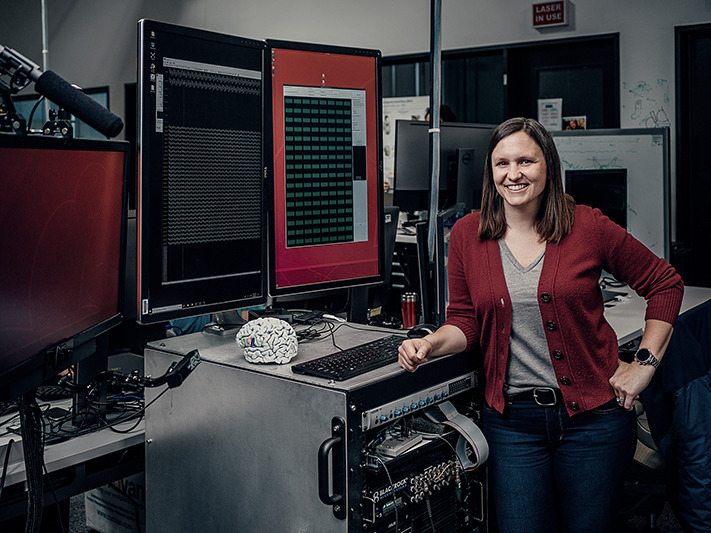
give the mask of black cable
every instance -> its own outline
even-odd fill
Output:
[[[13,419],[19,418],[19,413],[17,413],[2,421],[0,421],[0,427],[5,427],[9,425]],[[9,429],[8,428],[5,432],[1,433],[0,432],[0,437],[8,435],[15,433],[16,432]]]
[[[61,530],[61,533],[65,533],[65,531],[62,514],[58,499],[48,471],[43,457],[42,465],[47,481],[49,485],[50,489],[57,513],[60,526]]]
[[[144,406],[137,402],[134,407],[123,406],[114,419],[108,419],[101,409],[104,403],[91,402],[87,403],[87,410],[76,415],[71,412],[59,419],[50,422],[50,428],[46,434],[51,443],[54,444],[101,430],[108,429],[116,433],[129,433],[135,430],[142,420],[148,407],[149,407],[168,391],[170,387],[165,387],[151,402]],[[137,420],[130,428],[120,429],[115,427],[132,420]],[[72,426],[68,429],[64,428],[65,424],[70,423],[74,424],[79,419],[80,426]],[[94,424],[89,422],[95,420]]]
[[[425,492],[425,501],[427,510],[428,518],[429,516],[432,532],[432,533],[436,533],[434,523],[433,516],[429,494],[429,492]]]
[[[441,435],[437,434],[436,437],[441,439],[449,445],[458,461],[460,468],[460,472],[471,472],[477,469],[479,465],[473,466],[475,467],[465,468],[462,460],[457,453],[455,447],[445,438]]]
[[[398,512],[396,492],[392,478],[388,469],[384,461],[377,455],[373,455],[382,465],[384,469],[391,487],[392,491],[393,501],[395,513],[395,528],[394,533],[398,533],[399,527],[399,516]]]
[[[332,345],[338,350],[342,350],[342,348],[337,345],[336,342],[335,338],[335,334],[343,325],[344,324],[340,324],[336,326],[335,326],[330,322],[324,322],[324,323],[329,331],[329,336],[331,340]]]
[[[331,312],[332,314],[336,314],[343,313],[347,311],[350,305],[351,299],[351,290],[353,289],[346,289],[346,300],[342,307],[340,309],[336,311],[332,310]]]
[[[27,516],[25,533],[37,533],[41,525],[43,505],[43,482],[42,469],[44,449],[44,441],[42,429],[42,416],[39,408],[35,400],[35,391],[31,390],[22,395],[19,399],[19,406],[26,477],[28,500]]]
[[[145,408],[126,408],[119,412],[114,419],[107,419],[100,409],[94,405],[88,404],[86,410],[77,414],[69,413],[64,417],[56,420],[51,423],[51,428],[48,434],[52,444],[85,435],[104,429],[109,429],[118,433],[128,433],[134,430],[142,420]],[[113,427],[135,419],[139,418],[132,427],[124,430]],[[79,423],[78,427],[73,425],[69,428],[63,428],[65,424],[69,423],[73,424],[78,421]]]
[[[2,493],[4,486],[6,478],[7,470],[9,462],[9,459],[13,443],[15,442],[14,439],[10,439],[6,447],[6,451],[3,468],[2,475],[0,478],[0,498],[1,500]]]
[[[33,118],[34,114],[41,102],[42,102],[46,99],[43,95],[42,97],[38,99],[38,100],[33,107],[27,121],[26,129],[27,133],[31,133],[31,125]]]

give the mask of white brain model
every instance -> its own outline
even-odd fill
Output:
[[[242,326],[236,336],[237,343],[244,348],[244,355],[246,360],[251,363],[273,363],[284,364],[288,363],[297,355],[298,347],[296,333],[290,324],[283,320],[272,317],[260,317]]]

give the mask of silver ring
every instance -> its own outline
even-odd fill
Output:
[[[617,402],[619,403],[623,403],[624,401],[625,400],[621,397],[617,397]]]

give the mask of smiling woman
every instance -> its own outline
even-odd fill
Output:
[[[647,300],[646,321],[641,345],[657,357],[663,356],[681,301],[683,284],[675,269],[595,208],[579,205],[563,191],[560,160],[552,137],[535,119],[515,118],[502,123],[494,132],[487,154],[481,213],[470,214],[459,220],[451,230],[448,259],[449,304],[445,324],[425,338],[404,340],[399,350],[399,363],[412,373],[428,358],[478,347],[483,360],[485,388],[481,422],[489,447],[490,492],[500,532],[587,532],[611,531],[626,464],[631,460],[635,441],[634,406],[637,396],[649,383],[655,370],[649,365],[619,363],[616,333],[604,319],[604,307],[598,283],[603,268]]]

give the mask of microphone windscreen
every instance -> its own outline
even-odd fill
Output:
[[[80,90],[73,87],[65,80],[49,69],[39,76],[35,84],[36,91],[108,137],[115,137],[123,129],[123,121],[116,115],[88,96]]]

